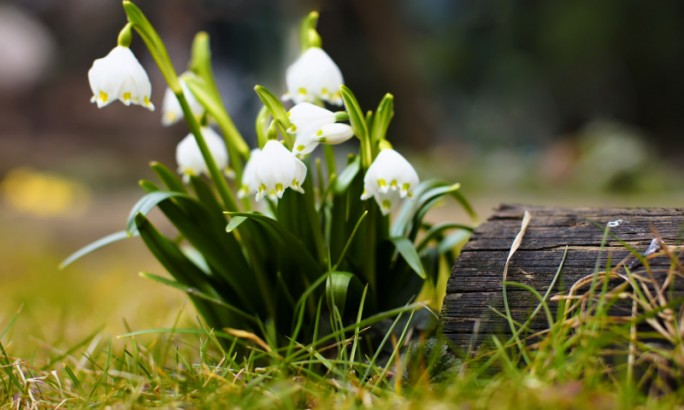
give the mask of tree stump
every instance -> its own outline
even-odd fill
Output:
[[[544,296],[557,272],[561,269],[550,295],[567,295],[580,280],[590,278],[598,272],[614,272],[619,282],[635,271],[653,280],[648,286],[662,290],[663,285],[670,294],[682,295],[684,288],[684,253],[680,247],[684,234],[684,209],[639,208],[562,208],[515,205],[501,205],[487,222],[478,227],[462,251],[452,271],[442,309],[443,332],[457,347],[466,348],[476,346],[493,335],[505,336],[510,334],[508,322],[497,313],[504,311],[502,285],[504,270],[514,240],[521,231],[521,225],[525,209],[530,213],[530,219],[519,247],[510,258],[506,281],[529,285]],[[513,318],[524,323],[540,302],[529,291],[513,285],[506,285],[508,304]],[[531,321],[531,329],[538,332],[548,327],[543,314],[539,314]],[[554,313],[559,305],[550,296],[549,305]],[[653,254],[644,261],[634,255]],[[615,315],[627,314],[619,311]]]

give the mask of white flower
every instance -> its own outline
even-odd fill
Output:
[[[238,198],[242,199],[243,198],[256,193],[260,184],[257,178],[256,170],[257,168],[257,164],[261,155],[261,150],[257,148],[252,151],[248,160],[243,170],[240,188],[237,194]]]
[[[154,105],[150,102],[151,88],[150,81],[145,70],[128,47],[116,46],[107,56],[95,60],[88,73],[88,78],[93,95],[90,101],[96,103],[101,108],[118,99],[127,106],[132,103],[154,110]]]
[[[183,112],[176,96],[171,89],[167,86],[162,103],[162,125],[167,126],[174,124],[183,118]],[[198,118],[204,114],[204,108],[194,96],[188,87],[185,81],[186,77],[193,75],[192,73],[186,72],[179,77],[179,82],[184,95],[193,114]]]
[[[337,66],[324,50],[317,47],[310,47],[287,69],[286,76],[289,97],[296,103],[307,102],[314,102],[318,100],[323,100],[336,105],[342,105],[342,98],[339,90],[343,82],[342,74]]]
[[[383,214],[387,214],[396,208],[402,198],[412,197],[413,193],[413,187],[418,184],[419,179],[417,173],[408,161],[396,151],[392,149],[383,149],[374,160],[364,177],[364,191],[360,199],[367,199],[374,197],[381,209]]]
[[[256,179],[259,184],[255,200],[260,201],[266,194],[273,200],[281,198],[286,188],[290,188],[301,193],[304,192],[301,186],[306,177],[307,171],[305,164],[301,161],[291,152],[286,149],[281,142],[273,140],[269,140],[264,146],[256,162]]]
[[[184,175],[184,180],[188,180],[190,176],[194,176],[202,174],[210,175],[208,168],[195,139],[190,132],[178,145],[176,151],[176,158],[178,165],[178,172]],[[214,130],[209,127],[202,127],[201,132],[212,156],[219,169],[225,170],[228,166],[228,155],[224,141]]]
[[[299,156],[303,156],[308,154],[314,150],[319,143],[338,144],[347,140],[353,136],[353,130],[349,125],[345,124],[335,123],[336,119],[333,112],[310,103],[305,102],[295,105],[288,113],[289,118],[292,125],[287,131],[296,135],[293,151]]]

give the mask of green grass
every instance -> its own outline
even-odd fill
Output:
[[[7,270],[0,273],[4,298],[0,299],[0,408],[249,408],[510,409],[622,408],[671,409],[684,404],[684,392],[676,381],[684,379],[684,352],[681,301],[674,298],[661,299],[647,292],[646,269],[618,278],[635,286],[607,286],[615,270],[588,277],[586,283],[564,299],[566,316],[547,312],[549,295],[538,295],[541,301],[537,313],[552,322],[549,332],[534,335],[523,323],[510,321],[521,343],[514,339],[488,343],[489,347],[469,356],[450,355],[440,338],[426,338],[398,326],[385,340],[390,352],[379,358],[368,357],[355,348],[362,342],[353,331],[317,346],[294,346],[290,349],[272,350],[250,335],[243,335],[233,349],[218,341],[222,334],[203,327],[183,294],[137,276],[130,266],[161,273],[155,262],[138,253],[139,243],[109,248],[67,270],[57,272],[56,265],[67,251],[18,235],[0,238]],[[633,317],[620,321],[608,315],[610,306],[627,301],[636,305]],[[669,274],[679,279],[683,271],[674,263]],[[237,349],[246,349],[247,356],[236,355]],[[642,342],[641,336],[661,343]]]

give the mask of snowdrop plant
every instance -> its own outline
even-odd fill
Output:
[[[293,105],[288,110],[272,92],[257,84],[254,91],[264,105],[256,120],[257,147],[250,148],[226,111],[213,76],[208,35],[199,32],[193,43],[189,71],[179,78],[156,31],[138,7],[128,0],[122,2],[128,21],[120,37],[120,48],[129,46],[132,28],[145,43],[169,87],[163,105],[167,122],[181,113],[190,132],[177,147],[178,173],[159,163],[151,164],[159,182],[144,180],[139,184],[146,194],[134,205],[125,229],[88,245],[65,260],[64,266],[100,247],[125,238],[140,237],[171,277],[146,272],[141,275],[185,292],[207,324],[229,343],[237,337],[259,338],[273,348],[292,348],[298,343],[324,343],[333,330],[359,332],[367,326],[399,312],[441,303],[434,293],[420,292],[437,286],[455,260],[457,245],[465,239],[472,228],[456,223],[429,223],[424,219],[429,209],[446,197],[452,197],[472,215],[472,210],[456,185],[436,180],[420,180],[412,165],[387,142],[387,133],[393,114],[393,96],[387,93],[374,111],[363,110],[332,59],[323,51],[321,39],[315,28],[319,15],[313,12],[301,23],[301,54],[284,75]],[[89,75],[96,101],[101,91],[118,97],[130,87],[129,102],[146,104],[150,89],[137,87],[141,69],[131,61],[107,72],[94,69],[98,75]],[[178,230],[171,238],[161,233],[146,216],[157,207]],[[340,168],[334,146],[353,138],[358,139],[358,153],[349,155]],[[123,72],[135,75],[134,79],[120,80]],[[229,163],[234,177],[229,179],[224,171]],[[222,136],[206,126],[214,123]]]

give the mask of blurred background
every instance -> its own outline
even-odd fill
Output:
[[[284,70],[298,56],[297,23],[309,10],[320,10],[319,28],[324,47],[341,68],[347,85],[357,94],[363,109],[373,109],[386,91],[395,95],[396,117],[390,129],[390,140],[417,165],[420,175],[459,181],[484,218],[499,201],[557,205],[682,206],[684,189],[684,2],[677,0],[644,1],[632,0],[484,0],[364,0],[276,1],[258,0],[142,1],[137,2],[160,32],[178,71],[185,69],[193,36],[199,29],[210,32],[215,71],[227,108],[247,140],[254,141],[253,122],[260,105],[252,89],[258,82],[278,94],[284,92]],[[118,0],[17,0],[0,2],[0,257],[0,279],[5,283],[2,307],[17,306],[33,295],[46,306],[39,314],[54,314],[56,324],[68,309],[93,316],[89,305],[68,302],[70,293],[99,300],[104,292],[111,299],[144,300],[128,307],[145,327],[145,297],[153,288],[172,312],[184,298],[136,277],[136,270],[161,271],[135,240],[115,245],[79,262],[76,267],[57,272],[57,263],[78,247],[123,227],[129,209],[139,196],[136,180],[149,177],[148,161],[159,160],[174,168],[174,147],[187,132],[183,125],[161,128],[159,111],[165,84],[139,38],[134,37],[132,48],[152,78],[155,112],[114,103],[101,111],[92,103],[86,74],[94,59],[104,56],[113,46],[126,18]],[[126,316],[114,302],[100,308],[94,322],[113,315]],[[464,218],[446,206],[437,217],[455,219]]]

